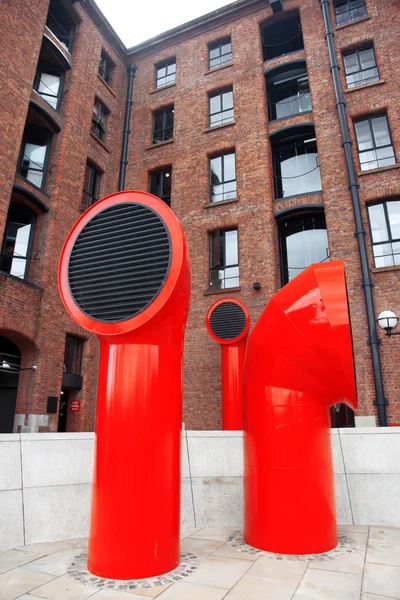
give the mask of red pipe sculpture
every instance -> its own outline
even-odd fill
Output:
[[[143,192],[125,191],[113,194],[97,202],[80,217],[67,238],[62,252],[59,270],[59,286],[62,299],[69,314],[83,328],[96,334],[100,342],[100,360],[97,399],[96,444],[88,564],[89,571],[100,577],[116,579],[134,579],[155,576],[170,571],[179,564],[180,496],[180,461],[182,406],[182,367],[183,339],[189,305],[190,287],[190,266],[183,230],[174,214],[160,199]]]
[[[329,407],[342,401],[352,408],[357,408],[352,346],[343,261],[311,265],[272,297],[249,336],[244,369],[244,447],[245,477],[244,538],[247,543],[257,548],[277,553],[292,554],[320,553],[333,549],[337,543],[332,459],[331,455]]]
[[[213,339],[221,344],[222,382],[222,430],[242,430],[243,426],[242,378],[244,359],[248,332],[250,325],[250,316],[245,305],[238,300],[230,299],[220,299],[210,307],[206,317],[206,323],[209,334]]]

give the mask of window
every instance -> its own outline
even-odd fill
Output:
[[[101,56],[99,66],[99,73],[100,77],[111,87],[112,83],[112,77],[113,73],[114,65],[109,56],[102,49]]]
[[[289,69],[285,68],[274,69],[271,75],[266,77],[269,112],[269,119],[274,120],[298,114],[312,110],[308,75],[305,63],[304,66]]]
[[[48,155],[50,147],[50,136],[49,132],[42,128],[37,126],[28,124],[25,129],[24,137],[21,150],[21,154],[19,166],[19,174],[26,179],[39,188],[43,188],[45,180],[45,174]]]
[[[361,171],[382,167],[395,164],[396,160],[386,115],[379,115],[381,116],[372,117],[359,121],[355,123],[355,130],[357,142]]]
[[[284,18],[278,21],[274,21],[262,28],[261,33],[264,61],[272,59],[293,52],[304,49],[304,45],[299,13],[294,15]]]
[[[60,4],[59,0],[51,0],[46,23],[47,26],[69,52],[71,52],[75,29],[75,24],[72,18],[64,8]]]
[[[170,207],[171,195],[171,191],[172,167],[166,167],[164,168],[150,173],[149,180],[149,192],[157,196],[162,200]]]
[[[209,55],[209,70],[223,65],[228,63],[232,61],[232,47],[231,40],[232,39],[228,38],[224,40],[208,45]]]
[[[210,265],[209,286],[210,290],[220,290],[227,289],[239,286],[238,242],[238,229],[223,230],[217,229],[210,234],[209,239]]]
[[[171,59],[163,62],[156,66],[156,88],[160,88],[166,85],[174,83],[176,79],[176,58]]]
[[[237,194],[236,183],[235,158],[235,153],[231,152],[210,158],[209,163],[210,193],[210,202],[216,202],[235,198]]]
[[[375,267],[383,267],[387,266],[400,265],[400,200],[395,200],[372,205],[368,207],[368,211],[372,240],[372,245]]]
[[[80,339],[70,335],[66,335],[66,339],[64,359],[64,365],[63,370],[65,373],[69,373],[77,375],[81,375],[82,360],[83,350],[83,346],[84,342]]]
[[[367,15],[367,10],[365,0],[334,0],[334,7],[337,25],[341,25],[361,18]]]
[[[88,208],[99,199],[99,195],[100,181],[101,175],[99,171],[93,166],[87,162],[85,174],[83,191],[82,198],[82,209],[85,210]]]
[[[154,144],[160,142],[166,141],[173,138],[174,112],[174,107],[172,106],[165,109],[153,113],[153,120],[152,143]]]
[[[312,264],[329,260],[329,253],[325,220],[324,215],[321,211],[320,213],[306,213],[300,214],[283,219],[278,222],[280,254],[280,265],[282,286],[290,281],[307,267]]]
[[[234,121],[233,96],[233,92],[231,88],[209,97],[209,123],[210,127]]]
[[[35,77],[34,84],[34,88],[41,97],[51,106],[57,111],[58,106],[61,95],[61,77],[59,73],[54,72],[47,72],[38,70]]]
[[[371,46],[348,53],[343,55],[343,60],[346,78],[347,87],[351,88],[378,80],[379,80],[379,75],[376,63],[375,55],[373,46]]]
[[[292,129],[292,135],[285,133],[284,137],[281,136],[277,141],[272,143],[274,169],[275,191],[276,198],[281,198],[320,191],[321,185],[320,172],[315,134],[313,130],[301,132],[302,128]]]
[[[102,102],[96,99],[94,104],[91,130],[93,134],[101,140],[104,140],[106,132],[106,128],[108,113],[108,111]]]
[[[28,274],[29,264],[31,256],[35,219],[35,213],[25,206],[18,204],[11,204],[9,209],[2,248],[1,259],[1,271],[8,273],[21,279],[26,279]]]

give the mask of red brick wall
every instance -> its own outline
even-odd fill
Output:
[[[239,231],[240,290],[226,293],[241,300],[248,306],[253,325],[269,298],[280,286],[278,240],[275,214],[285,209],[324,203],[331,258],[345,260],[354,343],[360,415],[376,415],[368,333],[352,207],[319,0],[284,0],[285,10],[300,9],[305,46],[304,50],[263,63],[259,25],[272,16],[268,3],[264,2],[190,32],[121,57],[111,39],[100,30],[80,2],[71,7],[79,24],[72,52],[72,69],[66,73],[64,93],[58,118],[62,130],[54,135],[44,193],[14,175],[45,25],[48,0],[8,0],[2,6],[0,61],[0,111],[2,168],[0,172],[0,236],[3,232],[14,183],[32,190],[50,209],[45,214],[22,196],[17,199],[27,203],[38,213],[33,256],[28,278],[37,288],[0,274],[0,334],[10,337],[21,349],[23,365],[37,364],[39,370],[21,372],[17,404],[18,414],[44,414],[47,396],[60,396],[65,338],[67,333],[86,339],[83,364],[84,386],[70,397],[81,399],[82,412],[68,415],[68,430],[93,430],[94,421],[98,349],[97,340],[79,328],[66,314],[57,292],[57,264],[65,236],[79,216],[85,167],[88,157],[103,173],[100,194],[105,195],[117,189],[126,88],[125,62],[135,62],[138,68],[135,80],[126,188],[148,189],[148,171],[172,164],[172,208],[184,226],[189,248],[193,273],[191,307],[186,334],[184,377],[184,419],[187,428],[212,429],[221,427],[220,348],[206,333],[205,316],[211,304],[226,294],[208,294],[208,233],[217,227],[237,226]],[[397,157],[400,152],[400,129],[398,89],[400,67],[399,36],[400,14],[397,1],[366,0],[369,18],[335,30],[335,42],[340,65],[341,52],[373,39],[382,83],[345,93],[356,170],[359,168],[352,119],[371,113],[387,111]],[[323,192],[275,201],[269,135],[287,126],[307,122],[315,123]],[[314,112],[268,124],[264,70],[298,58],[306,59]],[[361,174],[359,188],[377,314],[386,307],[400,313],[398,298],[400,267],[374,270],[366,208],[368,202],[400,196],[399,168]],[[238,201],[208,207],[208,158],[211,154],[235,148]],[[389,421],[400,423],[399,358],[399,338],[389,339],[380,334],[382,363]],[[208,93],[229,86],[234,88],[235,124],[208,131]],[[175,110],[174,142],[151,148],[152,111],[173,103]],[[232,37],[233,65],[208,73],[208,43],[226,36]],[[177,84],[154,92],[154,64],[175,55],[177,60]],[[106,140],[101,144],[89,133],[95,95],[110,109]],[[102,47],[116,64],[111,91],[98,76],[98,66]],[[57,415],[50,417],[49,430],[57,428]],[[261,281],[262,290],[253,291],[253,282]],[[340,74],[344,86],[343,68]]]
[[[282,210],[306,204],[324,204],[331,257],[345,259],[354,342],[360,415],[375,415],[373,382],[367,326],[353,215],[329,61],[319,0],[285,0],[285,9],[299,8],[305,45],[304,50],[263,63],[259,31],[259,24],[272,15],[268,6],[224,24],[169,45],[133,54],[132,59],[138,66],[135,84],[128,186],[147,190],[149,170],[172,164],[172,208],[183,224],[190,251],[193,276],[191,307],[186,335],[184,381],[184,418],[187,427],[213,429],[221,426],[220,349],[209,337],[205,328],[205,316],[211,303],[224,295],[237,297],[247,304],[254,324],[268,299],[280,286],[278,262],[277,229],[273,214]],[[383,4],[367,0],[370,19],[336,30],[336,42],[339,58],[341,50],[364,40],[374,39],[383,84],[346,94],[351,134],[354,139],[351,118],[362,107],[366,112],[387,107],[395,147],[400,151],[397,87],[399,68],[399,43],[396,35],[387,36],[387,30],[399,24],[399,11],[393,2]],[[323,194],[274,201],[271,154],[268,135],[286,126],[304,122],[314,122],[320,159]],[[263,70],[299,58],[307,59],[314,113],[288,118],[268,125]],[[208,232],[215,228],[237,225],[239,230],[240,291],[214,295],[203,294],[208,284]],[[231,148],[236,150],[238,202],[203,208],[208,199],[207,157],[212,153]],[[381,346],[385,388],[390,404],[388,409],[389,421],[399,422],[399,350],[397,340],[384,338]],[[397,169],[360,176],[360,198],[367,232],[368,225],[364,206],[368,200],[400,195],[399,177]],[[207,92],[233,86],[236,124],[206,133],[208,113]],[[171,103],[175,106],[174,142],[151,149],[151,112]],[[397,298],[400,271],[396,269],[372,274],[376,286],[374,292],[377,314],[387,306],[399,310]],[[232,37],[233,65],[207,74],[207,43],[226,36]],[[151,93],[154,88],[154,63],[176,55],[177,68],[176,85]],[[251,286],[254,281],[261,281],[262,289],[256,293]],[[368,235],[369,259],[372,272],[373,262]]]
[[[30,268],[29,281],[40,287],[35,288],[12,278],[0,276],[0,333],[14,340],[22,352],[22,366],[37,364],[37,372],[21,371],[17,401],[17,413],[26,415],[26,422],[29,414],[45,414],[47,396],[60,396],[66,333],[85,339],[83,362],[83,390],[71,393],[71,397],[81,399],[81,413],[69,414],[67,426],[68,431],[93,430],[94,424],[98,351],[98,340],[81,329],[68,317],[59,297],[57,285],[57,273],[59,257],[66,235],[81,213],[81,202],[85,167],[88,156],[103,173],[100,192],[103,196],[116,190],[126,83],[124,63],[110,43],[106,40],[82,6],[75,4],[73,10],[78,26],[71,57],[72,69],[66,73],[59,120],[63,128],[53,136],[44,194],[14,175],[46,19],[48,2],[14,0],[7,3],[6,19],[0,51],[4,86],[10,92],[1,95],[1,122],[3,134],[0,142],[3,160],[0,208],[0,234],[2,238],[14,181],[31,190],[49,206],[49,213],[43,213],[37,209],[37,222],[33,255],[38,257]],[[110,111],[105,142],[101,145],[90,133],[92,112],[95,96],[101,98]],[[98,66],[103,47],[116,64],[112,91],[98,76]],[[50,415],[48,430],[57,430],[58,415]]]

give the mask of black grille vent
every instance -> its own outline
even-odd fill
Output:
[[[105,322],[116,322],[128,320],[143,311],[158,295],[169,271],[171,252],[170,238],[164,222],[153,210],[141,204],[127,203],[120,203],[104,210],[96,215],[82,230],[77,239],[71,252],[68,272],[70,289],[74,300],[81,310],[95,320]]]
[[[229,340],[238,337],[244,330],[246,323],[246,315],[242,308],[236,303],[227,301],[220,304],[212,311],[210,318],[210,327],[215,336],[216,336],[223,340]]]

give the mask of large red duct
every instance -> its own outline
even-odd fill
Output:
[[[206,323],[209,334],[216,341],[221,344],[222,414],[222,430],[242,430],[243,424],[242,380],[244,359],[248,332],[250,325],[250,316],[245,304],[235,299],[226,298],[217,301],[211,306],[206,316]]]
[[[100,360],[97,399],[96,444],[88,564],[89,571],[101,577],[117,579],[146,578],[170,571],[179,564],[180,496],[180,461],[182,406],[182,367],[183,339],[189,304],[190,288],[190,265],[183,231],[174,213],[159,199],[144,192],[124,191],[109,196],[96,203],[81,216],[67,238],[62,252],[59,270],[59,288],[65,307],[73,319],[83,328],[96,334],[100,342]]]
[[[257,548],[278,553],[291,554],[319,553],[330,550],[337,544],[329,407],[337,403],[344,402],[353,409],[357,407],[352,348],[344,269],[342,260],[310,266],[272,297],[248,338],[244,374],[244,447],[245,477],[244,538],[247,543]]]

